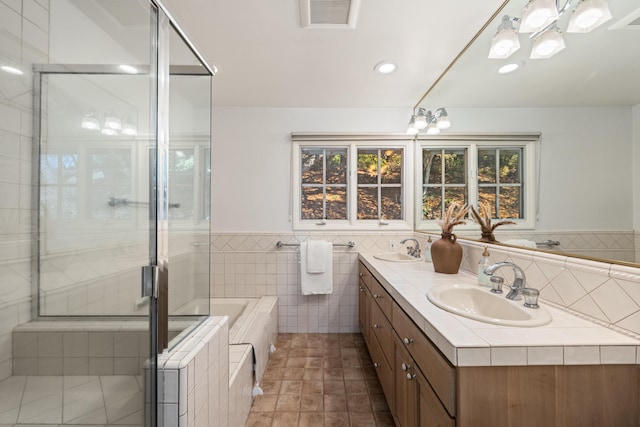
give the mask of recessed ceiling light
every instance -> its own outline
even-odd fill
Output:
[[[379,73],[380,74],[389,74],[393,72],[397,69],[397,65],[394,63],[390,61],[382,61],[377,64],[374,68],[375,72]]]
[[[502,74],[506,74],[511,73],[523,67],[525,62],[521,61],[514,61],[503,65],[496,69],[497,73]]]

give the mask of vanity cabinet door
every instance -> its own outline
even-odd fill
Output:
[[[371,292],[374,300],[378,305],[384,314],[388,319],[392,319],[392,311],[393,299],[387,292],[384,288],[376,279],[372,277],[371,284]]]
[[[393,307],[393,326],[399,337],[405,344],[409,352],[422,372],[450,415],[455,417],[456,413],[456,373],[455,369],[398,305],[394,302]]]
[[[418,369],[416,375],[416,381],[418,388],[418,413],[419,427],[455,427],[455,419],[451,418],[441,403],[426,379]]]
[[[374,335],[370,336],[369,349],[370,355],[378,376],[382,388],[391,413],[395,414],[394,383],[392,365],[388,363],[377,340]]]
[[[377,340],[384,355],[389,363],[392,364],[394,355],[393,330],[391,324],[380,308],[377,304],[371,304],[370,317],[371,317],[370,322],[371,327],[370,332]]]
[[[414,362],[401,340],[394,333],[394,346],[395,352],[393,369],[394,373],[395,401],[395,418],[396,424],[402,427],[418,427],[418,392],[419,394],[417,375]]]

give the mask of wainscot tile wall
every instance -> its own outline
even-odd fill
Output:
[[[390,240],[395,240],[398,250],[403,250],[399,242],[402,238],[415,237],[424,248],[428,235],[424,233],[383,233],[367,234],[292,233],[288,234],[216,234],[212,236],[212,295],[220,297],[275,295],[279,297],[279,332],[357,332],[357,278],[358,252],[387,252]],[[640,268],[631,267],[533,251],[495,246],[491,251],[491,262],[510,260],[521,266],[525,271],[529,286],[540,289],[542,299],[567,311],[633,336],[640,337]],[[276,248],[275,244],[280,240],[286,243],[297,243],[308,239],[323,239],[337,243],[356,242],[354,249],[334,247],[334,294],[319,296],[303,296],[300,291],[299,254],[297,248]],[[462,270],[475,275],[483,244],[461,240],[464,250]]]

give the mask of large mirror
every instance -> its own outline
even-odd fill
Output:
[[[537,193],[535,229],[511,229],[507,226],[496,229],[498,241],[521,239],[537,243],[538,248],[567,254],[633,264],[640,267],[640,138],[640,4],[635,0],[608,0],[611,19],[590,32],[576,33],[567,31],[573,11],[583,3],[607,3],[603,1],[572,0],[556,23],[567,47],[549,58],[530,58],[534,38],[525,33],[517,33],[520,48],[505,59],[489,58],[490,45],[501,23],[520,25],[527,0],[511,0],[505,4],[445,73],[427,92],[416,106],[431,109],[446,106],[452,125],[447,133],[541,133],[536,166]],[[511,73],[499,74],[499,68],[512,62],[520,67]],[[558,9],[562,9],[568,0],[557,0]]]

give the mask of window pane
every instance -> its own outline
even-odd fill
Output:
[[[466,183],[466,167],[465,150],[445,150],[445,183],[449,184],[453,183],[458,184],[462,184]]]
[[[358,149],[358,184],[378,184],[378,150],[362,150]]]
[[[338,149],[336,150],[327,150],[326,166],[327,170],[326,175],[327,183],[338,184],[347,184],[347,149]]]
[[[491,209],[492,215],[495,219],[495,212],[497,211],[496,206],[496,191],[495,187],[483,187],[479,189],[478,197],[479,203],[485,203],[489,205]]]
[[[500,149],[500,183],[520,183],[521,181],[520,154],[521,150],[519,149]]]
[[[302,187],[301,214],[301,219],[323,219],[323,192],[322,188],[310,187]]]
[[[381,156],[381,183],[386,184],[400,184],[402,177],[402,150],[385,150]]]
[[[466,204],[466,188],[462,187],[456,187],[452,188],[445,188],[445,204],[444,209],[446,210],[452,202],[457,202],[458,206],[462,206]]]
[[[402,192],[400,187],[387,187],[381,189],[381,219],[397,220],[402,219]]]
[[[347,194],[346,187],[331,187],[327,186],[326,203],[326,211],[327,209],[326,219],[330,219],[347,220]]]
[[[440,219],[442,216],[442,206],[441,187],[428,187],[426,191],[423,196],[423,219],[428,220]]]
[[[316,183],[320,184],[323,183],[323,149],[317,149],[301,148],[301,167],[302,175],[301,173],[302,183]]]
[[[500,213],[499,218],[522,218],[521,203],[521,187],[501,187],[500,192]]]
[[[442,172],[441,161],[442,159],[441,154],[441,150],[423,150],[423,177],[424,183],[437,184],[443,183],[441,178]]]
[[[358,188],[358,215],[358,219],[378,219],[378,194],[377,187],[372,188],[368,187],[369,188]]]
[[[496,183],[496,149],[485,149],[483,150],[478,150],[478,181],[481,183]]]

